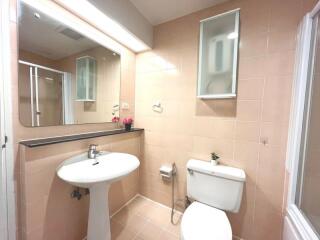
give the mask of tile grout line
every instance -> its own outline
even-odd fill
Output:
[[[140,194],[137,193],[136,195],[129,200],[122,206],[110,216],[110,220],[112,218],[123,209],[136,199]]]
[[[168,210],[170,210],[170,208],[162,204],[152,200],[138,193],[131,199],[127,202],[118,210],[113,214],[112,213],[112,217],[116,215],[118,213],[125,207],[129,205],[137,198],[140,197],[145,200],[150,202],[155,205],[159,206]],[[173,233],[167,230],[166,227],[161,226],[157,226],[156,224],[152,222],[152,220],[147,217],[145,217],[142,215],[138,213],[137,216],[144,217],[147,225],[148,223],[156,226],[164,232],[165,232],[173,236],[178,237]],[[133,240],[138,239],[139,236],[143,230],[140,230],[135,233],[132,239]],[[123,223],[117,222],[119,224],[124,227]],[[179,211],[175,211],[178,213],[182,215],[183,214]],[[86,238],[82,239],[85,240],[86,240]]]
[[[148,201],[152,202],[157,205],[165,208],[169,210],[171,210],[171,208],[165,205],[155,201],[144,196],[138,193],[137,196],[137,197],[139,196],[144,199]],[[175,213],[177,213],[181,215],[183,215],[183,213],[181,211],[177,210],[175,210]]]

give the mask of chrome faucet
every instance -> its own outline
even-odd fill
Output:
[[[96,158],[100,153],[101,152],[96,150],[97,146],[96,144],[90,144],[89,147],[88,154],[88,158],[91,159],[96,159]]]

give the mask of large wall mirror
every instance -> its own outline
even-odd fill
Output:
[[[44,14],[21,1],[19,5],[19,70],[18,74],[19,82],[19,110],[20,120],[23,125],[29,127],[92,123],[111,122],[113,117],[119,117],[120,81],[120,54],[102,46],[60,22]]]

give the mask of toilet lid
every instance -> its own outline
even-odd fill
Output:
[[[232,232],[230,224],[228,219],[224,211],[209,206],[198,202],[194,202],[188,207],[183,215],[181,225],[181,229],[182,239],[187,240],[232,240]]]

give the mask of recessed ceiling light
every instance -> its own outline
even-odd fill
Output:
[[[227,38],[230,39],[236,39],[238,37],[238,33],[234,32],[232,32],[228,34]]]
[[[115,56],[118,54],[114,53],[111,55]]]
[[[35,18],[40,19],[41,17],[39,13],[35,12],[34,15]]]

